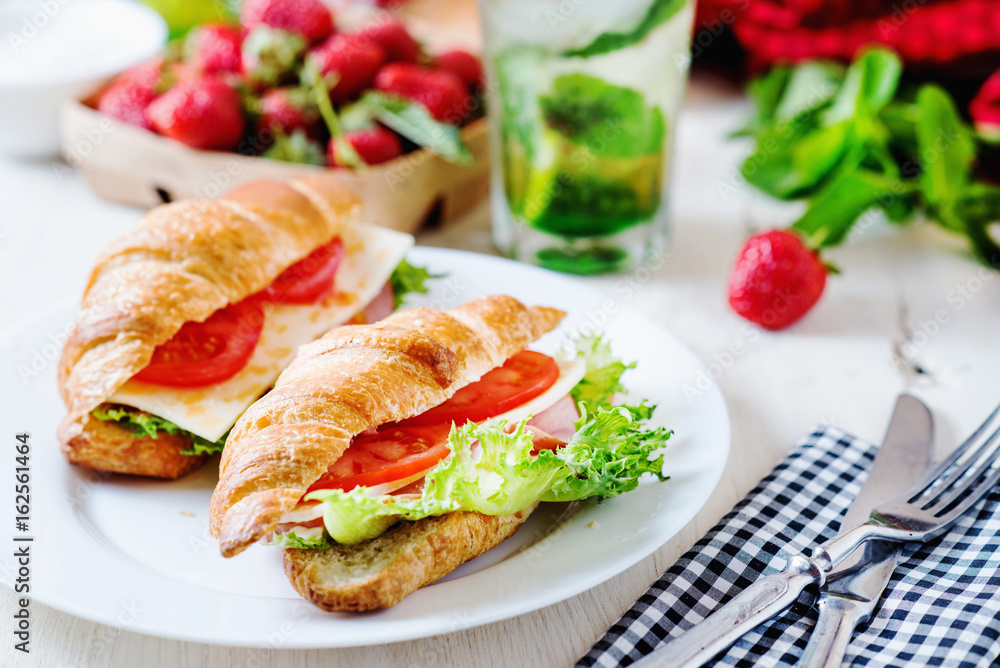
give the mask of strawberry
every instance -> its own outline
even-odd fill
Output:
[[[331,11],[319,0],[244,0],[240,15],[242,24],[250,29],[260,25],[264,25],[300,35],[310,44],[321,42],[333,34],[335,28]]]
[[[365,164],[372,165],[381,164],[402,155],[402,147],[397,136],[392,131],[380,126],[376,126],[372,128],[353,131],[344,134],[344,138],[354,149]],[[340,152],[336,140],[331,140],[328,147],[328,159],[330,166],[344,166],[344,161],[339,158]]]
[[[984,137],[994,141],[1000,139],[1000,71],[993,74],[982,86],[974,98],[970,103],[969,110],[977,132]]]
[[[307,135],[312,136],[320,118],[319,111],[307,90],[293,87],[285,87],[268,90],[260,99],[260,126],[290,134],[297,129],[305,130]]]
[[[97,107],[100,112],[108,116],[129,124],[146,129],[153,129],[147,115],[148,107],[156,97],[156,89],[162,78],[163,58],[156,58],[135,66],[126,71],[109,87],[100,96]]]
[[[394,61],[416,62],[420,58],[421,48],[402,23],[392,18],[380,18],[378,23],[373,24],[356,33],[362,37],[368,39],[381,46],[387,54],[387,60]]]
[[[769,330],[778,330],[788,327],[806,314],[820,298],[825,287],[827,270],[816,252],[806,247],[798,235],[788,230],[773,230],[752,236],[740,252],[729,280],[729,303],[737,314]]]
[[[126,81],[154,91],[160,83],[165,62],[162,57],[157,56],[134,66],[128,69],[119,76],[118,81]]]
[[[126,80],[116,82],[104,91],[99,99],[97,107],[100,112],[110,117],[129,124],[146,129],[153,129],[147,115],[147,110],[156,97],[153,89],[141,86]]]
[[[219,24],[206,24],[192,31],[186,39],[184,46],[186,60],[202,73],[209,74],[228,72],[238,73],[241,69],[241,53],[243,38],[241,31],[237,28]]]
[[[218,79],[205,76],[199,78],[182,81],[155,100],[148,109],[148,116],[154,129],[159,133],[192,147],[202,149],[233,149],[244,135],[245,123],[242,115],[239,96],[235,89]]]
[[[318,47],[312,50],[307,57],[307,62],[323,76],[336,74],[336,83],[331,89],[331,99],[337,103],[341,103],[353,97],[364,89],[369,87],[378,68],[385,62],[386,52],[381,46],[369,40],[361,38],[357,35],[342,34],[334,36]]]
[[[430,69],[410,63],[390,63],[383,66],[375,76],[375,87],[379,90],[405,98],[423,105],[436,120],[459,125],[469,110],[469,94],[463,80],[452,72]]]
[[[470,89],[477,90],[483,86],[484,80],[483,66],[477,57],[465,51],[454,50],[436,56],[434,60],[434,66],[439,69],[452,72],[461,78]]]

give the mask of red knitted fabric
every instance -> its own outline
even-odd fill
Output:
[[[731,27],[738,40],[747,51],[754,70],[779,62],[791,62],[819,58],[849,60],[864,46],[877,42],[894,49],[909,65],[940,66],[967,56],[1000,56],[1000,0],[699,0],[699,24],[722,21]]]

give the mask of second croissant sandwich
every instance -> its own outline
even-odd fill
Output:
[[[627,366],[612,356],[609,347],[597,337],[578,341],[578,355],[560,360],[526,348],[560,322],[565,314],[553,308],[524,305],[511,297],[491,295],[443,312],[425,307],[397,312],[379,323],[339,327],[303,348],[268,393],[243,414],[227,441],[210,510],[210,526],[227,558],[261,540],[285,547],[285,572],[299,593],[327,611],[360,611],[392,606],[414,590],[435,581],[513,534],[539,502],[614,496],[634,488],[645,473],[663,479],[663,457],[657,456],[671,432],[645,424],[653,409],[643,404],[628,407],[612,405]]]

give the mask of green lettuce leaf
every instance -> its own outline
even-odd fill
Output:
[[[316,538],[307,538],[299,537],[293,530],[273,537],[270,544],[278,547],[292,549],[326,549],[332,546],[329,540],[324,536]]]
[[[569,393],[577,404],[583,402],[593,408],[611,408],[616,393],[625,393],[626,389],[621,382],[621,377],[626,371],[635,367],[635,362],[627,364],[614,356],[608,343],[600,335],[580,336],[575,343],[577,355],[585,360],[586,372],[583,378]]]
[[[305,498],[324,502],[324,523],[333,541],[351,545],[377,536],[399,520],[415,520],[457,511],[471,511],[500,516],[526,509],[537,501],[568,501],[594,497],[611,497],[635,489],[644,473],[664,480],[662,449],[673,432],[661,427],[649,427],[646,423],[654,410],[647,405],[590,408],[583,402],[574,437],[562,448],[532,454],[533,441],[524,419],[509,434],[506,423],[485,426],[469,423],[462,427],[453,426],[449,439],[451,454],[428,473],[420,498],[370,497],[364,487],[345,492],[340,490],[317,490]],[[478,443],[479,455],[474,457],[473,446]]]
[[[425,283],[430,279],[443,277],[447,274],[431,274],[426,268],[412,265],[404,258],[394,270],[389,278],[389,282],[394,294],[396,308],[402,307],[406,296],[412,293],[425,294],[430,290]]]
[[[215,454],[223,450],[228,433],[224,435],[216,442],[210,441],[183,429],[171,422],[155,415],[126,406],[116,406],[103,404],[91,411],[91,416],[101,421],[114,421],[121,427],[137,435],[158,438],[161,433],[165,433],[169,435],[178,434],[189,436],[192,440],[192,447],[181,452],[185,455]]]

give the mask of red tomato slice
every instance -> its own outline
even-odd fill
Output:
[[[150,364],[134,376],[136,380],[159,385],[178,387],[193,387],[214,384],[230,378],[246,365],[258,343],[264,320],[264,314],[260,304],[255,298],[249,298],[216,311],[203,322],[188,322],[169,340],[155,349]]]
[[[501,366],[487,373],[477,381],[459,390],[447,401],[421,414],[399,422],[399,426],[418,426],[454,422],[461,425],[468,421],[479,422],[501,414],[519,406],[542,394],[554,384],[559,376],[559,369],[554,359],[541,353],[525,350],[511,357]]]
[[[299,304],[315,303],[332,293],[334,286],[334,277],[345,254],[343,243],[339,237],[318,248],[305,258],[289,267],[258,295],[264,301]]]
[[[370,487],[416,475],[430,468],[448,455],[450,451],[447,444],[451,423],[421,427],[402,428],[395,424],[388,424],[376,430],[370,430],[353,438],[350,446],[324,476],[310,487],[309,491],[320,489],[341,489],[347,491],[359,486]]]
[[[551,357],[532,351],[522,351],[511,358],[502,366],[487,373],[478,381],[460,390],[448,401],[422,414],[397,423],[390,423],[356,436],[347,450],[320,480],[313,484],[309,489],[341,489],[348,491],[358,486],[370,487],[411,477],[429,469],[451,452],[446,443],[453,423],[464,424],[468,421],[480,422],[523,404],[541,394],[554,384],[559,376],[558,366]],[[539,447],[554,448],[562,442],[550,437]]]

